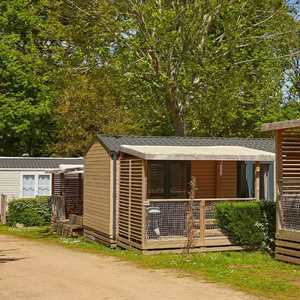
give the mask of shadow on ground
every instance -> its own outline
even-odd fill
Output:
[[[18,249],[8,249],[6,250],[0,250],[0,264],[10,262],[21,260],[25,259],[25,257],[12,257],[5,254],[5,253],[3,255],[3,252],[7,252],[9,253],[9,252],[17,250]]]

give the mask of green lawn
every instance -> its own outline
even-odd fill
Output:
[[[205,278],[211,281],[224,283],[234,288],[248,293],[273,299],[300,299],[300,266],[292,265],[276,261],[267,254],[260,252],[231,252],[209,253],[203,253],[187,255],[165,254],[144,256],[135,251],[116,249],[110,249],[102,245],[84,240],[83,238],[77,239],[67,239],[61,238],[49,232],[47,227],[24,228],[22,229],[10,228],[6,226],[0,226],[0,234],[7,234],[45,242],[58,244],[68,248],[105,255],[113,256],[119,259],[129,261],[146,268],[167,269],[174,269],[179,271],[179,274],[185,274]]]

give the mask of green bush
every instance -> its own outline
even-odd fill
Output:
[[[244,201],[242,202],[225,202],[217,205],[215,213],[218,225],[224,233],[228,235],[231,240],[236,244],[250,247],[251,248],[261,248],[269,250],[272,250],[274,246],[275,226],[275,203],[270,201],[262,201],[258,202],[254,201]]]
[[[49,197],[37,197],[35,198],[21,198],[10,201],[8,207],[8,224],[12,226],[16,225],[16,223],[20,223],[26,226],[41,226],[49,224],[51,220],[51,209],[49,203]]]

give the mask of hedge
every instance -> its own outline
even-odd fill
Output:
[[[273,251],[274,247],[276,220],[276,207],[275,202],[267,201],[244,201],[242,202],[227,202],[221,203],[216,206],[215,216],[217,220],[218,225],[225,234],[237,245],[247,246],[250,248],[260,248]]]
[[[51,210],[48,197],[37,197],[35,198],[20,198],[10,201],[8,205],[8,223],[10,226],[14,226],[18,223],[24,224],[24,226],[41,226],[49,224],[51,220]]]

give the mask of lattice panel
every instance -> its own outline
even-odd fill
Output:
[[[119,236],[129,241],[135,242],[140,244],[142,240],[142,229],[143,225],[142,222],[143,200],[143,161],[135,159],[131,159],[127,160],[120,160],[120,178],[119,201]]]
[[[167,201],[151,202],[150,200],[150,204],[147,208],[146,233],[147,239],[159,239],[164,237],[169,239],[181,237],[187,237],[187,228],[188,206],[188,202],[186,201],[179,202],[170,200],[165,200]],[[194,202],[193,207],[193,212],[195,225],[195,229],[199,229],[199,221],[200,209],[199,202]],[[199,237],[199,232],[197,232],[196,237]]]

